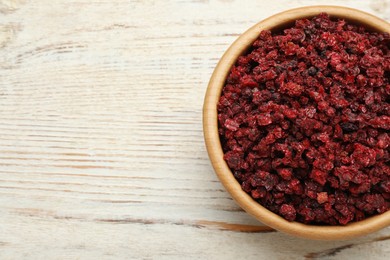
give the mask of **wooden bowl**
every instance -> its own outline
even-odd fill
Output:
[[[204,102],[203,115],[203,125],[205,142],[210,159],[215,171],[221,182],[237,203],[247,212],[263,223],[275,229],[300,237],[319,240],[335,240],[348,239],[364,235],[381,229],[390,225],[390,211],[361,221],[351,223],[345,226],[331,226],[309,225],[296,222],[290,222],[262,206],[241,189],[240,185],[233,175],[223,158],[223,152],[220,141],[218,132],[217,111],[217,104],[228,73],[238,57],[245,52],[258,36],[261,31],[266,29],[276,31],[292,25],[295,20],[303,18],[310,18],[322,12],[328,13],[331,17],[344,19],[352,23],[363,25],[373,31],[390,32],[390,24],[383,20],[367,13],[357,10],[343,7],[331,6],[310,6],[290,10],[277,14],[266,19],[253,26],[239,37],[230,47],[223,56],[216,67],[209,83]]]

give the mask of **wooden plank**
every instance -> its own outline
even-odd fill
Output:
[[[333,259],[338,258],[387,259],[390,255],[388,238],[390,230],[386,229],[364,238],[341,242],[319,242],[296,239],[270,230],[241,210],[224,190],[211,168],[203,142],[201,110],[207,82],[218,59],[239,34],[261,19],[285,9],[312,4],[310,0],[292,1],[170,1],[80,0],[76,1],[54,0],[31,1],[25,0],[0,0],[0,259],[30,258],[35,259],[113,258],[162,259],[203,258],[274,258],[278,259],[315,258]],[[319,0],[314,4],[340,4],[365,10],[390,21],[390,3],[386,1]]]

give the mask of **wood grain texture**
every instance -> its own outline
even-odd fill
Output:
[[[278,232],[272,232],[241,210],[224,190],[211,168],[203,142],[201,119],[202,102],[209,78],[219,58],[238,35],[257,22],[277,12],[290,8],[313,4],[311,0],[291,1],[211,1],[183,0],[179,1],[77,0],[0,0],[0,259],[130,259],[181,259],[185,258],[232,259],[243,258],[306,259],[389,259],[390,228],[360,239],[341,242],[319,242],[293,238]],[[318,0],[314,4],[339,4],[364,10],[390,21],[390,1]]]

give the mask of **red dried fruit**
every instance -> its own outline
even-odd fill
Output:
[[[280,211],[279,211],[282,216],[286,219],[290,221],[291,221],[295,220],[296,216],[296,210],[292,205],[284,204],[280,206]]]
[[[317,194],[317,202],[320,204],[322,204],[328,201],[328,196],[327,192],[321,192]]]
[[[272,122],[271,116],[268,114],[261,114],[263,115],[259,115],[257,118],[258,125],[263,126],[270,125]]]
[[[318,183],[322,185],[326,185],[325,184],[327,180],[328,173],[327,172],[316,169],[313,169],[311,173],[310,172],[310,177]]]
[[[217,107],[220,136],[225,160],[244,190],[263,206],[287,219],[310,224],[333,225],[344,225],[352,221],[358,221],[389,210],[390,202],[390,106],[389,102],[390,88],[390,56],[389,52],[390,38],[388,33],[367,32],[364,28],[340,20],[332,21],[327,14],[321,14],[311,19],[297,20],[294,26],[277,33],[262,31],[247,53],[239,57],[228,76]]]
[[[290,168],[281,168],[283,169],[278,169],[278,171],[279,175],[283,178],[282,179],[286,180],[290,180],[292,176],[292,169]]]
[[[284,84],[279,88],[279,90],[280,92],[289,96],[294,97],[300,96],[301,94],[304,90],[304,88],[300,85],[293,82],[288,82]]]
[[[239,128],[239,124],[235,121],[231,119],[227,119],[225,122],[225,124],[224,124],[226,128],[232,131],[237,131]]]

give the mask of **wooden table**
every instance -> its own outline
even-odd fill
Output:
[[[311,0],[291,1],[232,1],[184,0],[180,1],[78,0],[0,0],[0,259],[191,259],[317,259],[390,259],[390,228],[363,238],[341,242],[322,242],[293,238],[263,226],[240,209],[225,191],[217,179],[210,165],[203,141],[201,121],[202,103],[208,80],[218,60],[229,45],[247,28],[270,15],[289,8],[312,4]],[[389,0],[355,1],[316,0],[314,4],[340,4],[365,10],[390,21],[390,4]]]

